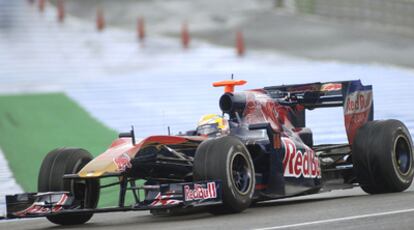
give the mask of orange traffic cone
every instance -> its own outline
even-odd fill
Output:
[[[97,9],[96,18],[96,26],[98,31],[102,31],[103,30],[105,26],[105,22],[103,10],[100,8]]]
[[[62,23],[64,22],[65,14],[64,4],[64,0],[57,0],[57,14],[58,20],[61,24]]]
[[[45,0],[39,0],[38,3],[38,5],[39,11],[43,13],[44,12],[45,4]]]
[[[237,55],[241,57],[242,56],[245,54],[245,48],[244,39],[243,35],[241,31],[237,31],[236,38],[236,49]]]
[[[188,29],[188,25],[185,21],[182,25],[181,36],[182,44],[183,48],[187,49],[189,46],[190,41],[190,37]]]
[[[143,42],[145,37],[145,23],[143,18],[141,17],[139,17],[137,23],[137,35],[140,42]]]

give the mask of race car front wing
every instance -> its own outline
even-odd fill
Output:
[[[19,218],[42,217],[56,215],[91,213],[148,210],[159,209],[186,208],[200,206],[222,204],[221,181],[206,181],[183,183],[177,183],[154,185],[145,185],[134,189],[145,191],[145,199],[128,206],[123,206],[99,208],[81,208],[81,207],[70,192],[65,191],[38,193],[25,193],[6,196],[7,214],[7,218]]]

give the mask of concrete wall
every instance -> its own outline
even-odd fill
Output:
[[[404,32],[409,32],[414,33],[414,0],[295,0],[296,12],[310,14],[318,15],[340,21],[355,23],[362,23],[373,26],[382,27],[395,31]]]

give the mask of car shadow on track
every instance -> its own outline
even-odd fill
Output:
[[[175,212],[168,214],[157,215],[153,215],[148,212],[144,215],[140,214],[134,215],[134,212],[131,212],[126,215],[122,213],[118,214],[120,218],[114,217],[109,217],[105,218],[100,214],[96,214],[92,220],[86,224],[74,226],[51,226],[43,229],[102,229],[110,229],[117,228],[121,229],[124,227],[138,225],[141,227],[148,224],[157,224],[181,222],[184,223],[187,221],[195,221],[199,219],[203,219],[214,218],[214,215],[209,214],[205,208],[188,208],[179,212]],[[114,222],[109,222],[107,221],[112,218],[114,218]]]
[[[87,224],[75,226],[56,226],[44,227],[41,229],[111,229],[115,228],[120,229],[131,229],[135,226],[140,226],[140,228],[156,229],[168,226],[191,226],[200,222],[207,223],[214,223],[218,220],[223,219],[227,221],[231,221],[235,218],[250,218],[245,215],[250,215],[254,212],[260,213],[268,208],[277,207],[287,207],[292,206],[318,203],[334,201],[340,203],[345,203],[352,200],[357,202],[368,199],[372,200],[385,199],[395,196],[395,193],[372,195],[366,194],[358,190],[353,191],[342,194],[323,193],[306,196],[301,196],[274,200],[255,203],[245,212],[237,214],[232,214],[216,216],[208,213],[208,207],[181,209],[168,214],[156,215],[152,215],[147,212],[143,213],[141,212],[133,213],[135,212],[124,213],[98,214]],[[399,193],[399,196],[412,196],[414,192],[412,189],[403,193]]]
[[[272,207],[298,204],[303,204],[308,203],[325,201],[342,199],[359,197],[366,196],[364,195],[344,195],[346,196],[326,197],[310,198],[302,197],[298,199],[299,198],[291,198],[277,199],[268,201],[258,202],[251,205],[250,208]]]
[[[15,221],[0,227],[1,230],[3,227],[13,229],[97,229],[101,230],[110,229],[162,229],[166,228],[173,229],[181,229],[185,226],[196,226],[200,228],[216,228],[218,223],[223,228],[227,226],[226,223],[237,223],[241,219],[247,221],[251,221],[263,215],[270,217],[278,214],[287,212],[296,213],[301,210],[312,210],[315,206],[326,207],[336,207],[342,204],[349,204],[348,208],[352,209],[352,205],[359,203],[363,204],[376,203],[382,200],[394,200],[400,203],[414,195],[413,188],[403,193],[396,193],[373,195],[364,194],[361,190],[347,191],[337,191],[341,194],[335,193],[324,193],[306,196],[288,198],[257,203],[244,212],[238,214],[234,214],[215,216],[207,212],[207,208],[187,209],[181,210],[172,214],[166,215],[153,216],[147,212],[110,213],[96,214],[90,222],[84,225],[72,226],[59,226],[51,224],[44,218],[31,221]]]
[[[116,220],[113,222],[108,222],[108,218],[114,218],[110,217],[106,218],[97,214],[91,222],[83,225],[75,226],[52,226],[45,229],[67,229],[80,228],[85,229],[104,228],[114,228],[112,227],[120,228],[130,226],[138,225],[142,226],[156,224],[180,224],[184,225],[187,223],[199,220],[205,220],[217,218],[218,217],[209,213],[207,207],[199,207],[201,208],[182,209],[169,214],[155,215],[148,214],[144,215],[136,215],[130,214],[126,215],[120,214],[120,220]],[[275,200],[257,203],[254,204],[249,208],[256,209],[268,207],[272,207],[285,206],[297,204],[302,204],[316,202],[352,198],[366,196],[364,195],[342,195],[344,196],[326,197],[307,197],[307,196],[284,199]],[[244,215],[243,214],[229,214],[224,218],[227,218],[239,215]]]

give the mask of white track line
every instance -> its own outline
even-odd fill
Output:
[[[351,220],[367,218],[371,217],[375,217],[389,215],[393,215],[397,214],[402,213],[414,212],[414,209],[405,209],[403,210],[390,211],[386,212],[376,213],[361,215],[353,216],[338,218],[322,220],[307,222],[295,224],[278,226],[269,227],[254,229],[257,230],[265,230],[282,229],[287,228],[300,227],[310,225],[321,224],[335,222]]]

